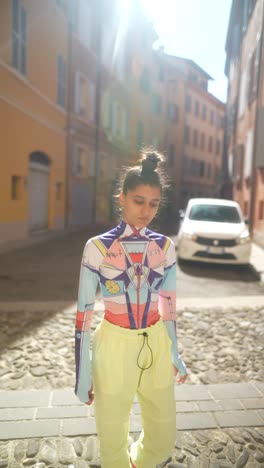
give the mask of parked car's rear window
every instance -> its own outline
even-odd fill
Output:
[[[241,219],[238,210],[234,207],[225,206],[217,205],[208,205],[205,204],[201,205],[196,205],[191,208],[189,216],[189,219],[193,220],[202,221],[222,222],[231,223],[240,223]]]

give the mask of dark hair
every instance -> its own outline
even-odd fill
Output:
[[[166,188],[166,177],[164,171],[158,166],[164,161],[164,157],[162,154],[155,151],[147,150],[142,150],[142,156],[137,166],[128,168],[124,171],[120,186],[121,191],[126,195],[129,190],[133,190],[139,185],[148,185],[160,188],[161,192]]]
[[[165,207],[166,195],[167,190],[170,186],[170,181],[163,167],[162,167],[165,159],[162,154],[151,149],[146,148],[141,151],[141,157],[137,165],[130,167],[126,167],[122,169],[120,176],[116,182],[113,197],[112,213],[118,216],[121,214],[119,199],[120,192],[122,192],[126,195],[128,191],[133,190],[140,185],[149,185],[153,187],[159,187],[161,192],[161,201],[159,209],[155,218],[155,220]],[[153,228],[158,226],[152,223]]]

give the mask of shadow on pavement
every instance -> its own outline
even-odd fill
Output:
[[[0,254],[0,301],[7,302],[20,302],[27,301],[32,302],[45,301],[57,301],[72,302],[77,300],[79,276],[81,258],[83,249],[86,242],[91,236],[87,231],[69,233],[67,236],[62,236],[39,243]]]
[[[193,262],[185,260],[178,260],[178,265],[181,270],[186,274],[190,276],[202,278],[211,278],[219,280],[232,281],[239,281],[248,283],[255,282],[259,282],[259,277],[256,271],[249,265],[234,265],[214,264],[199,262]]]

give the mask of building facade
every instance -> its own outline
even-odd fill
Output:
[[[228,171],[228,176],[232,186],[233,198],[238,201],[246,218],[248,219],[252,234],[257,241],[264,244],[264,155],[263,151],[264,143],[263,137],[264,121],[264,55],[263,40],[264,18],[264,0],[240,1],[233,0],[230,15],[226,44],[226,61],[225,72],[228,78],[227,125],[227,135],[226,156]]]
[[[122,0],[48,0],[44,3],[40,0],[2,0],[0,4],[0,115],[3,129],[0,145],[1,170],[0,205],[1,241],[25,238],[38,231],[88,225],[113,223],[115,216],[115,193],[123,167],[138,161],[142,147],[163,151],[167,157],[167,171],[170,177],[167,207],[161,213],[163,227],[176,221],[178,209],[183,208],[191,196],[218,196],[221,179],[223,136],[222,119],[225,106],[207,91],[209,75],[191,60],[167,56],[162,49],[154,50],[153,45],[158,37],[152,25],[144,16],[139,0],[130,3],[130,10]]]
[[[66,101],[66,79],[65,72],[67,56],[67,27],[64,14],[56,3],[49,0],[44,5],[42,1],[4,0],[0,6],[0,78],[1,162],[0,205],[1,241],[27,237],[29,232],[48,228],[60,228],[64,226],[65,198]]]
[[[167,101],[167,117],[165,146],[168,160],[168,171],[172,177],[173,189],[171,194],[174,209],[184,209],[189,199],[193,197],[215,197],[220,196],[222,177],[225,105],[214,96],[208,92],[208,80],[212,78],[192,60],[171,56],[164,55],[159,58],[163,61],[166,79]]]

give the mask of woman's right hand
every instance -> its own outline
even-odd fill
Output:
[[[93,403],[94,399],[93,384],[88,392],[88,394],[89,400],[84,404],[88,405],[91,405]]]

